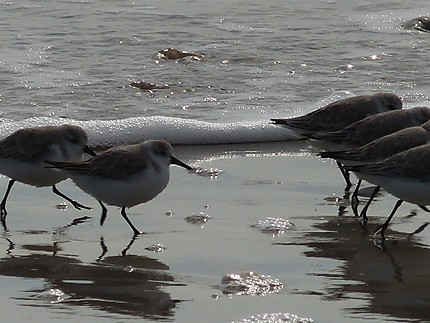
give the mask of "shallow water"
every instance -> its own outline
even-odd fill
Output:
[[[429,276],[425,265],[430,243],[429,228],[409,235],[428,222],[428,215],[409,204],[402,206],[390,227],[384,249],[375,248],[371,234],[389,213],[396,199],[382,195],[370,209],[368,231],[363,230],[344,198],[344,183],[335,165],[310,155],[307,142],[175,147],[176,157],[207,170],[223,170],[217,177],[199,176],[172,166],[171,183],[154,201],[129,209],[130,219],[147,234],[132,239],[131,232],[116,208],[109,208],[107,222],[100,228],[98,204],[67,181],[59,184],[58,189],[95,209],[80,212],[66,205],[46,188],[37,189],[16,184],[8,201],[7,229],[2,230],[0,242],[0,309],[3,320],[137,321],[214,322],[238,321],[268,314],[288,322],[286,313],[318,322],[405,321],[430,321],[427,305]],[[144,118],[161,116],[178,118],[196,126],[198,121],[227,123],[254,122],[261,124],[273,117],[296,115],[346,96],[386,91],[400,95],[407,107],[429,104],[428,51],[429,34],[400,28],[404,21],[430,12],[429,1],[287,1],[267,1],[258,5],[242,1],[178,1],[174,4],[166,1],[0,1],[0,98],[2,135],[22,126],[41,124],[40,117],[49,117],[50,122],[81,122],[87,126],[92,145],[105,147],[146,138]],[[283,288],[255,294],[246,290],[227,295],[221,281],[227,274],[247,275],[251,272],[281,281]],[[214,128],[204,126],[197,136],[172,123],[168,127],[151,123],[156,133],[168,138],[203,139],[210,144]],[[295,226],[278,235],[262,232],[251,226],[270,217],[288,220]],[[170,47],[203,54],[202,59],[160,60],[156,52]],[[142,80],[157,84],[168,84],[167,88],[148,91],[129,87],[129,83]],[[209,221],[190,224],[184,218],[196,215]],[[274,139],[263,130],[258,141],[270,141]],[[0,187],[6,187],[7,179],[0,177]]]
[[[101,119],[117,119],[135,116],[163,115],[213,121],[263,120],[280,114],[297,113],[319,105],[337,91],[361,94],[382,90],[393,92],[404,97],[406,105],[427,104],[429,80],[426,76],[428,34],[401,29],[402,22],[430,11],[428,1],[415,1],[414,6],[404,1],[376,1],[361,3],[354,1],[307,1],[293,2],[273,1],[251,5],[244,1],[208,2],[181,1],[174,6],[165,1],[121,2],[106,1],[101,4],[96,1],[44,1],[1,2],[2,47],[0,53],[2,117],[14,120],[38,116],[65,117],[82,120]],[[157,60],[157,52],[168,47],[204,54],[202,60],[186,59],[175,61]],[[157,84],[168,84],[169,88],[150,92],[128,87],[129,83],[141,80]]]
[[[287,144],[215,146],[199,155],[196,148],[179,148],[176,153],[182,159],[205,168],[217,168],[224,171],[216,178],[201,177],[172,166],[171,184],[158,198],[129,210],[130,218],[138,228],[147,233],[133,240],[131,231],[116,208],[109,208],[107,220],[103,227],[98,226],[100,211],[97,203],[66,181],[58,186],[64,192],[95,209],[90,211],[59,210],[54,205],[63,203],[46,189],[36,189],[17,184],[9,200],[8,231],[2,232],[0,270],[2,278],[1,308],[7,320],[30,317],[38,321],[60,319],[74,320],[88,318],[93,321],[116,320],[171,320],[177,322],[220,322],[235,321],[267,313],[290,313],[319,322],[353,322],[368,319],[391,321],[428,320],[426,285],[430,278],[423,269],[430,243],[430,234],[428,228],[417,234],[409,234],[428,221],[428,215],[406,203],[392,222],[384,250],[374,247],[371,234],[387,215],[396,199],[384,195],[370,209],[370,220],[366,232],[343,199],[344,189],[339,172],[334,164],[320,160],[306,152],[307,142]],[[227,294],[222,287],[222,278],[229,274],[244,274],[251,272],[282,281],[283,289],[254,294],[245,290]],[[282,218],[294,224],[292,228],[279,235],[264,233],[250,226],[269,217]],[[185,217],[201,212],[211,217],[207,223],[189,224]],[[145,249],[158,244],[165,246],[166,250],[156,253]]]

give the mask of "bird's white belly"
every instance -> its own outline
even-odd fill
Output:
[[[430,181],[422,181],[424,182],[403,179],[394,177],[392,178],[383,176],[371,175],[360,173],[358,177],[363,179],[369,182],[380,186],[387,192],[402,200],[413,204],[420,205],[430,205]]]
[[[67,177],[63,174],[57,170],[46,168],[48,165],[42,162],[31,163],[8,159],[0,160],[0,172],[6,176],[28,185],[39,187],[50,186],[54,185],[61,181],[65,180]]]
[[[97,199],[110,205],[121,207],[131,207],[151,200],[164,190],[168,183],[169,179],[169,171],[165,172],[157,172],[151,168],[145,172],[141,172],[125,180],[108,179],[99,177],[97,176],[91,177],[83,175],[75,175],[71,177],[75,184],[84,191]]]

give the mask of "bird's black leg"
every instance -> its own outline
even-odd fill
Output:
[[[348,189],[352,186],[352,182],[350,180],[350,172],[346,170],[345,169],[343,165],[340,162],[336,161],[337,165],[341,172],[347,185],[346,188],[347,189]]]
[[[12,179],[10,179],[8,184],[7,189],[3,198],[3,199],[0,204],[0,209],[1,221],[4,227],[6,225],[5,222],[6,217],[7,213],[6,208],[6,202],[12,187],[16,180]]]
[[[54,184],[52,187],[53,192],[58,195],[70,202],[76,209],[81,210],[81,208],[89,210],[90,210],[93,208],[85,206],[76,201],[73,200],[65,195],[59,191],[58,190]]]
[[[421,209],[427,212],[430,212],[430,211],[426,206],[422,205],[418,205]]]
[[[378,233],[380,234],[383,240],[385,240],[385,238],[384,233],[388,226],[390,222],[397,210],[403,202],[403,200],[398,200],[395,205],[391,213],[388,218],[383,225],[376,230],[374,234],[376,235]]]
[[[124,218],[132,229],[135,235],[138,235],[142,233],[138,230],[137,229],[132,223],[127,216],[126,212],[125,211],[125,207],[122,207],[121,212],[122,217]]]
[[[106,208],[101,201],[98,201],[102,209],[102,212],[100,222],[100,224],[102,227],[106,219],[107,214],[107,210]]]
[[[368,219],[367,215],[367,211],[370,205],[375,197],[379,191],[380,190],[380,186],[376,186],[365,206],[363,208],[360,214],[360,218],[362,218],[363,223],[367,223]]]

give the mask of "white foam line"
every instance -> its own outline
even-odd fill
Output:
[[[177,118],[161,116],[153,116],[151,117],[137,117],[115,120],[100,120],[82,121],[63,118],[36,117],[23,120],[0,123],[0,136],[4,137],[21,128],[47,125],[74,124],[83,127],[88,133],[90,146],[105,148],[125,144],[131,144],[150,139],[165,139],[173,145],[199,145],[222,144],[254,143],[298,140],[293,132],[285,128],[273,125],[268,121],[262,121],[222,123],[198,121],[199,120]]]

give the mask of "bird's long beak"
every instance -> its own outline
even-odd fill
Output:
[[[90,148],[88,147],[90,146],[85,146],[83,149],[84,152],[94,157],[94,156],[98,155]]]
[[[173,156],[172,157],[171,155],[170,164],[174,164],[182,167],[188,170],[193,170],[193,168],[179,160]]]

